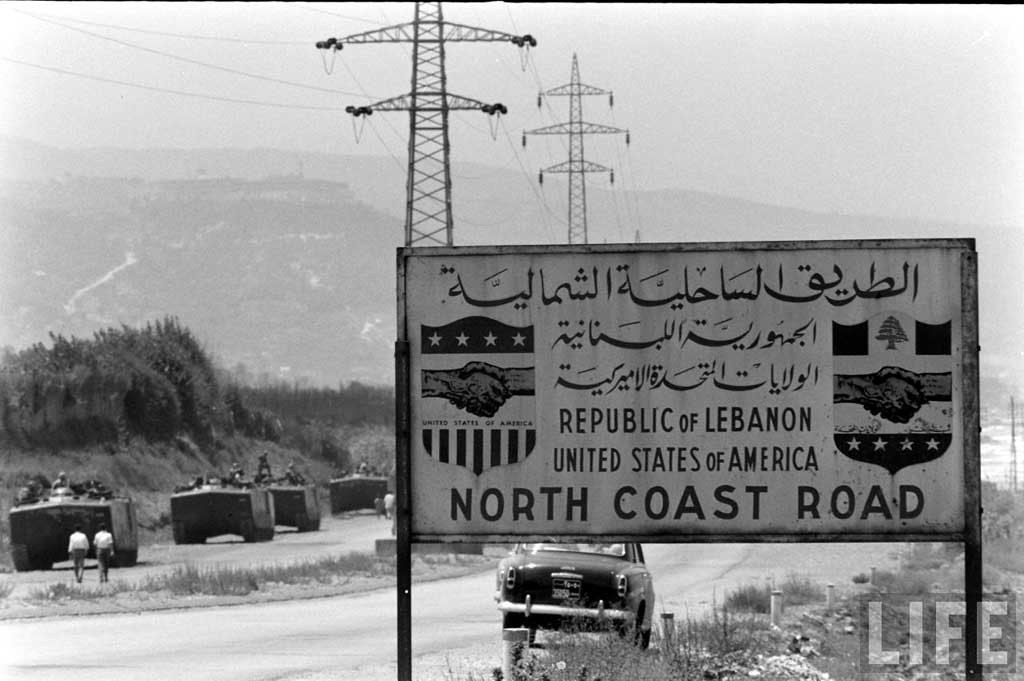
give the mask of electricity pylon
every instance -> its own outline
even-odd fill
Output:
[[[1011,436],[1010,459],[1011,457],[1010,484],[1011,490],[1015,495],[1018,490],[1018,465],[1015,438],[1016,420],[1016,409],[1014,399],[1011,395],[1010,402],[1011,428]]]
[[[588,243],[585,174],[596,172],[609,172],[614,184],[614,170],[584,159],[584,134],[597,134],[625,133],[627,146],[630,139],[628,130],[597,124],[584,122],[582,115],[582,95],[609,95],[609,105],[613,105],[613,92],[580,83],[577,54],[573,53],[571,79],[569,84],[556,87],[538,95],[538,108],[544,96],[570,96],[570,119],[568,123],[562,123],[523,132],[523,146],[526,146],[526,135],[570,135],[569,161],[540,170],[539,181],[543,184],[543,173],[569,173],[569,212],[568,243]]]
[[[410,93],[387,99],[365,106],[347,106],[346,111],[356,117],[370,115],[375,111],[410,111],[410,130],[408,152],[407,196],[405,230],[405,245],[410,246],[422,241],[449,246],[453,246],[453,222],[451,209],[450,146],[448,127],[449,110],[479,110],[490,115],[507,113],[507,108],[500,103],[486,104],[477,100],[448,93],[445,69],[445,43],[450,42],[510,42],[522,48],[536,46],[536,40],[530,35],[518,36],[444,21],[440,2],[416,2],[414,22],[317,42],[317,49],[341,50],[344,45],[374,43],[413,43],[412,89]]]

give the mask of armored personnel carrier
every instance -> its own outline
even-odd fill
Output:
[[[387,477],[381,476],[354,475],[347,477],[333,479],[329,481],[331,513],[334,514],[354,510],[375,508],[374,500],[378,497],[383,498],[389,490],[389,481]]]
[[[250,484],[241,485],[210,478],[187,487],[179,487],[171,497],[171,509],[173,536],[176,544],[204,543],[206,539],[226,534],[240,535],[246,542],[268,541],[274,538],[274,498],[268,489],[254,487]]]
[[[9,513],[12,561],[16,571],[50,570],[55,562],[68,560],[68,538],[77,525],[91,539],[103,523],[114,537],[115,550],[112,566],[117,567],[128,567],[136,564],[138,555],[138,528],[134,505],[131,498],[116,496],[100,484],[63,486],[31,497],[21,495]],[[88,557],[95,558],[95,548],[90,546]]]
[[[321,515],[318,488],[313,484],[293,484],[286,481],[277,481],[265,487],[273,497],[275,524],[290,527],[294,527],[300,532],[317,531],[320,527]]]

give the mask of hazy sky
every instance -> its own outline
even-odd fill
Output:
[[[588,137],[588,157],[613,166],[630,188],[680,187],[811,209],[966,222],[1020,224],[1024,215],[1024,8],[997,6],[872,6],[454,3],[444,5],[446,20],[512,33],[531,33],[538,41],[522,69],[520,49],[501,43],[448,44],[448,91],[510,107],[493,140],[484,114],[464,111],[452,116],[453,159],[513,167],[522,160],[531,170],[558,162],[564,140],[545,139],[516,156],[521,131],[567,119],[567,100],[559,97],[538,111],[536,92],[569,82],[572,53],[578,54],[583,82],[615,91],[614,109],[603,96],[585,99],[586,120],[630,129],[632,145],[626,149],[621,136]],[[413,3],[80,3],[0,2],[0,133],[56,146],[187,147],[270,147],[406,157],[407,114],[382,114],[370,118],[358,141],[345,107],[405,93],[410,88],[411,47],[403,44],[353,45],[338,53],[330,75],[313,43],[412,20]]]

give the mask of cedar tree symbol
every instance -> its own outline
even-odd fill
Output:
[[[888,342],[885,350],[896,350],[896,343],[901,343],[909,340],[898,319],[893,316],[889,316],[882,324],[876,337],[876,340],[882,340]]]

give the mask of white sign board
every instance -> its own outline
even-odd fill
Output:
[[[409,462],[413,539],[583,536],[752,538],[961,534],[964,526],[964,338],[973,337],[974,302],[962,300],[962,289],[974,290],[973,244],[968,240],[683,245],[400,249],[400,340],[409,341]]]

